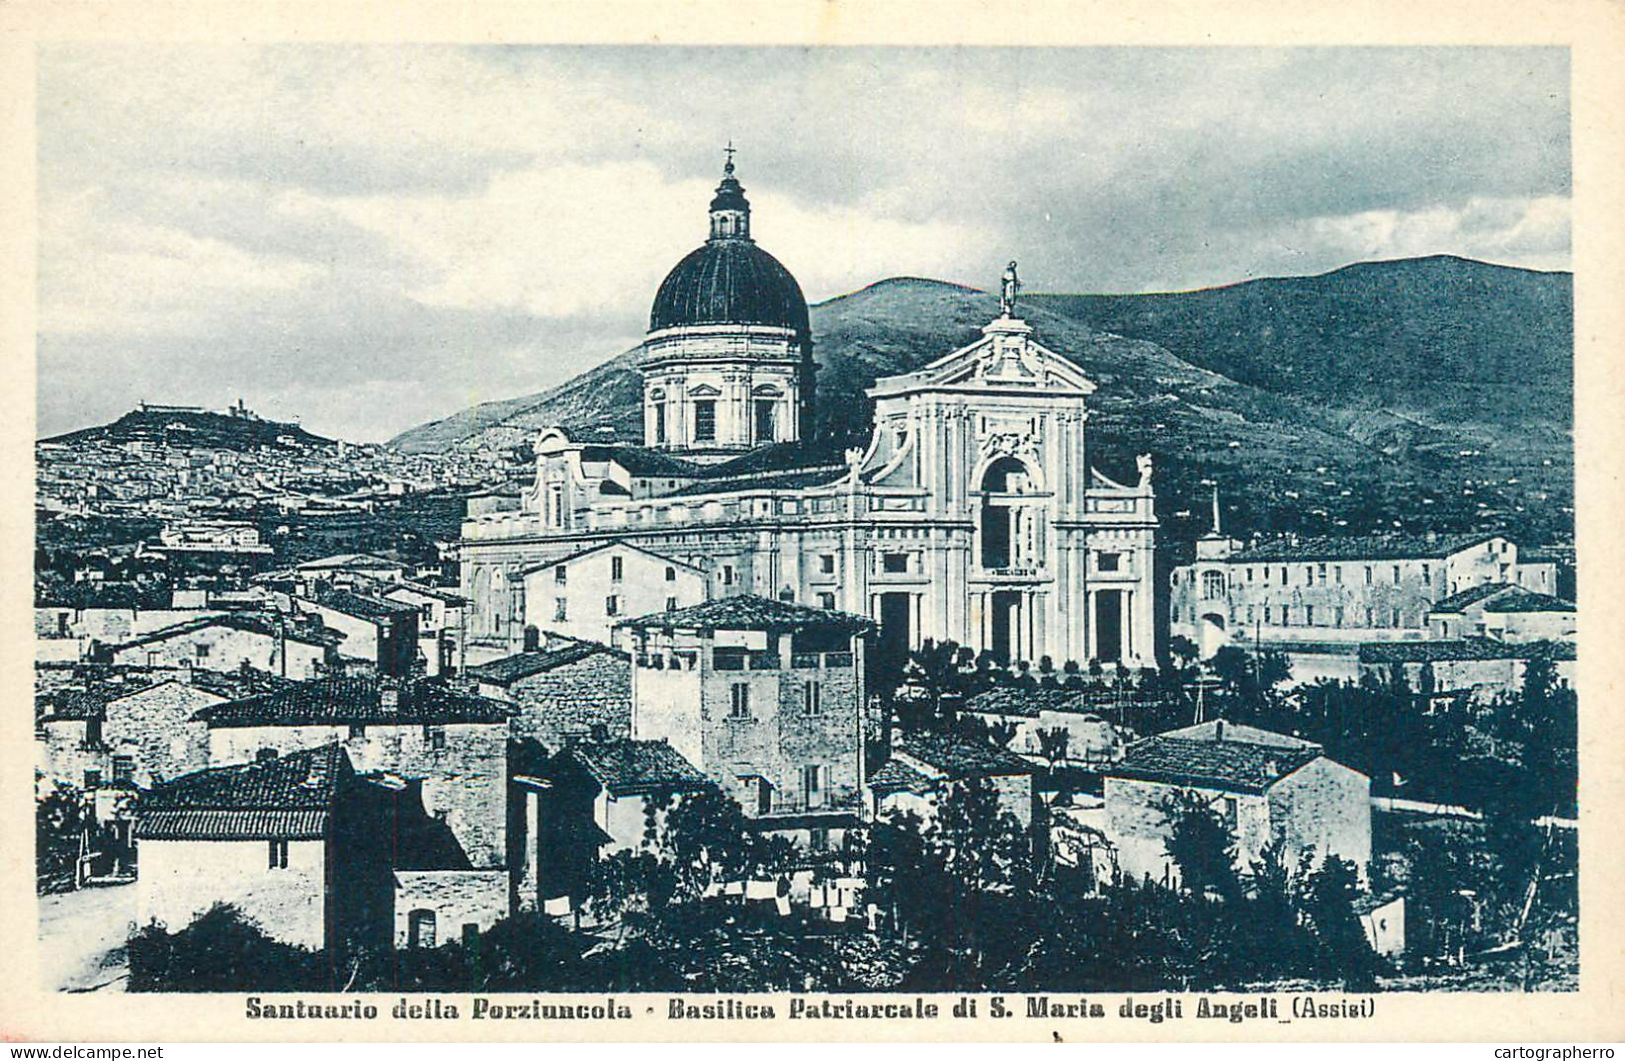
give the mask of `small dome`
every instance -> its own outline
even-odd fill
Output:
[[[742,239],[717,239],[708,242],[683,258],[660,285],[651,309],[650,331],[689,325],[748,324],[783,327],[804,335],[811,334],[807,303],[798,282],[778,260],[752,242]]]

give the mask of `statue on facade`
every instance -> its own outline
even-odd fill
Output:
[[[1001,290],[1000,315],[1005,318],[1014,318],[1017,295],[1021,286],[1017,272],[1017,261],[1011,260],[1008,265],[1002,277]]]
[[[1153,472],[1153,462],[1151,453],[1137,454],[1136,461],[1139,477],[1139,487],[1143,488],[1150,485]]]

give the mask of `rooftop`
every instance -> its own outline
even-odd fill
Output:
[[[406,603],[367,596],[344,590],[339,590],[324,594],[312,602],[317,605],[352,617],[378,621],[401,615],[418,615],[418,609]]]
[[[894,751],[935,770],[950,780],[974,777],[1001,776],[1033,773],[1036,769],[1025,760],[1011,752],[987,743],[952,734],[923,730],[900,739]]]
[[[394,706],[385,704],[385,685],[376,678],[350,677],[297,682],[279,690],[201,708],[193,717],[215,728],[290,725],[425,725],[506,723],[511,709],[496,700],[461,692],[440,680],[426,679],[400,685]]]
[[[1205,739],[1153,735],[1129,745],[1121,761],[1102,771],[1108,776],[1242,792],[1261,793],[1280,780],[1323,754],[1320,746],[1305,743],[1296,748],[1228,739]]]
[[[1574,603],[1552,595],[1527,590],[1521,587],[1512,587],[1507,593],[1493,597],[1485,604],[1484,611],[1493,613],[1576,612],[1576,607]]]
[[[629,658],[626,653],[594,642],[570,642],[554,648],[515,654],[468,667],[465,674],[482,682],[506,686],[514,682],[603,653],[624,660]]]
[[[1435,613],[1458,613],[1468,607],[1516,588],[1511,583],[1493,582],[1478,585],[1443,598],[1435,603],[1430,610]]]
[[[143,840],[321,839],[326,834],[342,773],[349,770],[349,762],[337,743],[285,755],[271,760],[204,770],[155,787],[140,801],[134,836]]]
[[[555,756],[555,763],[573,762],[580,765],[612,795],[617,797],[674,791],[692,792],[712,787],[710,780],[671,746],[663,741],[624,740],[584,742],[568,746]]]
[[[167,640],[213,627],[222,627],[239,631],[277,637],[303,644],[319,646],[339,644],[345,636],[338,631],[322,629],[299,621],[266,613],[244,612],[232,612],[223,614],[205,615],[168,626],[111,647],[108,651],[119,651]]]
[[[1483,532],[1467,534],[1437,534],[1415,535],[1391,534],[1360,537],[1336,537],[1284,538],[1255,544],[1232,555],[1229,562],[1269,561],[1376,560],[1427,558],[1442,558],[1503,535]]]
[[[297,565],[296,570],[306,572],[330,570],[404,570],[405,564],[369,553],[344,553],[303,562]]]
[[[1370,642],[1359,645],[1359,662],[1373,664],[1540,659],[1573,660],[1577,658],[1576,646],[1570,643],[1549,641],[1509,642],[1483,637],[1406,642]]]
[[[855,634],[865,633],[876,625],[865,617],[829,609],[818,609],[795,603],[775,600],[750,594],[742,594],[716,599],[685,608],[658,612],[621,621],[617,626],[642,629],[745,630],[788,631],[836,628]]]

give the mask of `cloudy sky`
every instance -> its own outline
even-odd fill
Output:
[[[988,288],[1013,256],[1030,290],[1119,292],[1186,289],[1260,276],[1322,272],[1357,260],[1444,252],[1548,270],[1569,267],[1571,190],[1567,53],[1553,49],[834,49],[189,47],[47,48],[39,75],[39,434],[110,420],[141,400],[224,406],[240,396],[262,413],[352,440],[375,440],[474,403],[542,390],[635,343],[662,274],[705,236],[705,208],[730,137],[754,208],[754,236],[793,270],[814,302],[892,275],[930,276]]]

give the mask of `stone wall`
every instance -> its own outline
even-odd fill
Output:
[[[1365,775],[1322,756],[1277,783],[1268,794],[1272,834],[1282,844],[1290,865],[1295,864],[1300,851],[1313,848],[1317,861],[1331,852],[1354,863],[1364,878],[1371,859],[1370,781]]]
[[[1163,804],[1184,789],[1205,798],[1222,817],[1230,818],[1231,806],[1225,800],[1233,800],[1238,870],[1247,868],[1270,839],[1270,809],[1263,796],[1107,776],[1104,786],[1108,838],[1118,851],[1118,865],[1124,876],[1139,879],[1149,876],[1155,882],[1175,883],[1179,878],[1179,868],[1169,856],[1165,844],[1170,832],[1170,823]]]
[[[515,738],[533,738],[554,752],[571,736],[589,736],[596,725],[603,725],[612,739],[631,735],[631,662],[613,652],[596,652],[581,659],[512,683],[507,693],[519,710],[510,721],[510,731]]]
[[[394,940],[397,949],[410,946],[411,919],[414,911],[433,911],[436,946],[462,940],[467,925],[483,932],[509,913],[509,874],[501,870],[447,871],[403,871],[395,871]]]
[[[137,887],[138,925],[157,919],[175,933],[219,902],[231,904],[274,939],[311,949],[321,949],[326,943],[325,893],[326,889],[325,841],[289,841],[287,868],[269,868],[269,840],[235,841],[141,841]]]
[[[134,760],[134,781],[144,789],[209,766],[208,731],[205,723],[192,721],[192,714],[205,706],[223,702],[223,698],[177,681],[162,683],[107,704],[104,736],[112,755],[130,755]]]

